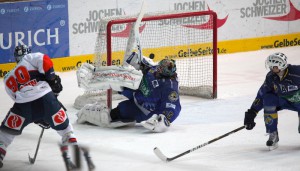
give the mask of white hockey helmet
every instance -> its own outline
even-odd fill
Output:
[[[28,46],[24,45],[18,45],[20,46],[16,46],[14,50],[14,56],[17,63],[24,57],[24,55],[31,53],[31,50]]]
[[[265,62],[266,68],[272,69],[275,66],[279,67],[278,68],[278,69],[283,70],[287,68],[287,58],[285,54],[278,52],[273,54],[272,54],[269,56],[267,58]]]

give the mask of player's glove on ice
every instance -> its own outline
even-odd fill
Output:
[[[253,109],[249,109],[245,112],[244,125],[245,125],[247,130],[251,130],[255,127],[256,123],[255,124],[254,120],[257,115],[257,112]]]

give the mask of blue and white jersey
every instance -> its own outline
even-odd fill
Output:
[[[263,107],[263,98],[265,94],[270,93],[276,94],[278,96],[286,100],[292,104],[290,105],[295,105],[300,104],[300,66],[298,65],[288,65],[288,66],[282,78],[281,78],[276,74],[271,71],[266,75],[266,78],[263,84],[260,88],[257,94],[256,98],[251,107],[257,111],[260,111]]]
[[[136,105],[147,115],[160,114],[164,114],[169,121],[172,122],[177,118],[181,110],[179,94],[178,90],[179,90],[177,77],[169,78],[158,77],[156,71],[157,66],[153,66],[145,73],[141,82],[138,90],[134,91],[133,95]]]
[[[5,89],[9,96],[17,103],[24,103],[32,101],[37,99],[52,91],[49,85],[46,80],[52,80],[55,76],[54,70],[53,68],[53,64],[51,60],[47,55],[40,53],[31,53],[24,56],[21,61],[17,64],[15,68],[5,75],[4,79]]]

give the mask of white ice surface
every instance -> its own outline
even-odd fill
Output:
[[[297,130],[298,124],[297,113],[285,110],[279,113],[279,132],[280,140],[278,149],[270,152],[265,145],[267,138],[261,111],[256,119],[257,125],[252,131],[242,130],[168,163],[164,163],[154,155],[153,148],[158,146],[165,155],[172,157],[224,134],[243,125],[244,113],[250,106],[256,95],[258,89],[264,80],[266,70],[264,64],[265,59],[269,54],[280,51],[287,55],[289,63],[300,64],[300,47],[295,47],[222,55],[218,56],[218,100],[209,100],[190,97],[181,97],[182,109],[181,114],[173,124],[169,131],[165,133],[155,134],[148,132],[140,126],[118,129],[107,129],[94,126],[76,124],[76,110],[73,106],[73,102],[78,95],[84,92],[77,87],[75,72],[57,73],[61,76],[64,89],[59,98],[68,110],[68,114],[73,125],[79,142],[89,146],[91,150],[91,155],[96,166],[96,170],[103,171],[186,171],[190,170],[197,171],[233,171],[237,170],[274,171],[300,171],[300,135]],[[0,170],[15,171],[63,171],[65,168],[58,145],[60,138],[54,130],[46,130],[42,139],[37,159],[34,165],[30,165],[28,161],[28,152],[33,158],[41,128],[32,123],[24,130],[22,135],[18,136],[9,147],[4,162],[4,167]],[[5,94],[3,79],[0,79],[0,121],[4,118],[13,103],[9,96]]]

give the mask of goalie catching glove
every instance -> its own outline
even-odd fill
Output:
[[[145,121],[143,121],[142,120],[141,125],[147,129],[152,131],[155,132],[163,132],[167,131],[167,130],[170,126],[170,122],[168,120],[165,116],[166,115],[161,114],[157,115],[158,114],[154,114],[152,117]]]

